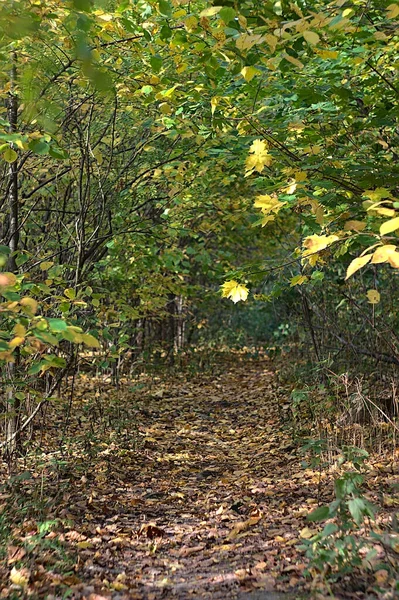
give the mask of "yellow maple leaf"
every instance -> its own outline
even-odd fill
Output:
[[[30,578],[30,574],[29,570],[25,568],[19,569],[15,567],[13,567],[10,573],[10,579],[13,584],[22,587],[26,587],[28,583]]]
[[[263,214],[276,213],[287,203],[285,202],[281,202],[277,199],[267,194],[257,196],[253,206],[256,208],[260,208]]]
[[[308,282],[308,277],[303,275],[298,275],[294,277],[293,277],[290,282],[290,287],[293,287],[297,285],[303,285],[307,280]]]
[[[256,224],[260,224],[263,227],[269,223],[275,220],[275,216],[273,215],[267,215],[263,217],[262,217],[258,223]]]
[[[235,303],[241,300],[244,301],[247,299],[249,291],[247,287],[238,283],[234,280],[231,280],[224,283],[221,287],[222,293],[222,297],[226,297],[231,299]]]
[[[250,154],[246,160],[246,171],[245,176],[251,175],[254,171],[261,172],[265,166],[271,166],[272,158],[268,151],[267,143],[263,140],[257,139],[252,144],[249,150]]]
[[[257,139],[251,144],[249,151],[255,154],[261,154],[265,152],[267,152],[267,142],[263,140]]]

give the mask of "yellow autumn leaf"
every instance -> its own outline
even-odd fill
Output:
[[[296,171],[294,174],[295,181],[298,183],[305,181],[307,178],[307,173],[304,171]]]
[[[362,195],[368,198],[374,202],[378,202],[383,199],[390,198],[391,196],[391,192],[386,188],[377,188],[374,190],[365,190]]]
[[[316,53],[323,59],[337,59],[339,55],[340,54],[336,51],[326,50],[320,50]]]
[[[26,329],[22,324],[18,323],[14,326],[14,330],[13,330],[16,336],[24,338],[26,335]]]
[[[346,275],[346,280],[350,277],[357,271],[367,264],[371,259],[373,255],[371,254],[367,254],[369,255],[361,256],[356,258],[349,264]]]
[[[293,287],[297,285],[301,285],[307,281],[308,279],[308,277],[303,275],[298,275],[294,277],[293,277],[290,282],[290,287]]]
[[[396,247],[396,246],[387,244],[379,247],[374,251],[373,256],[371,261],[373,264],[377,264],[387,262],[391,253],[395,251]]]
[[[290,195],[295,193],[297,186],[297,182],[295,181],[291,183],[287,186],[288,187],[282,189],[282,191],[284,194],[288,194]]]
[[[309,236],[304,240],[303,245],[305,249],[303,252],[303,256],[305,257],[309,255],[320,251],[326,248],[333,243],[339,239],[338,236],[334,235],[327,236],[325,235],[320,236],[316,235]]]
[[[244,33],[239,36],[236,41],[236,45],[239,50],[249,50],[253,46],[262,42],[264,38],[259,34],[250,34]]]
[[[254,67],[252,66],[246,66],[241,70],[241,74],[247,82],[250,82],[256,75],[260,73],[260,71]]]
[[[231,299],[235,303],[241,300],[244,301],[247,299],[249,291],[247,287],[238,283],[234,279],[226,282],[221,286],[222,292],[222,297],[226,297]]]
[[[25,339],[24,337],[16,336],[8,343],[10,349],[13,349],[23,344]]]
[[[281,202],[277,199],[269,195],[265,194],[266,195],[261,195],[257,196],[253,206],[256,208],[260,208],[263,214],[269,214],[270,212],[277,213],[287,202]]]
[[[211,100],[211,111],[212,115],[213,115],[220,100],[220,97],[216,96],[214,96]]]
[[[270,155],[266,155],[262,156],[253,154],[247,157],[245,164],[246,168],[245,177],[251,174],[255,171],[261,173],[265,166],[270,166],[271,162],[271,158]]]
[[[269,223],[275,220],[275,216],[273,215],[267,215],[263,217],[262,217],[259,223],[257,224],[259,224],[263,227]]]
[[[380,226],[380,234],[382,235],[386,235],[390,233],[399,229],[399,217],[395,217],[395,218],[389,220],[384,223]]]
[[[267,144],[267,142],[263,140],[257,139],[251,144],[249,151],[255,154],[263,154],[263,153],[268,151]]]
[[[310,527],[306,527],[302,529],[299,536],[302,539],[309,539],[313,537],[313,536],[317,534],[317,530],[313,529],[308,528]]]
[[[283,54],[283,58],[296,66],[301,69],[304,67],[304,64],[299,60],[292,56],[287,53],[284,52]]]
[[[85,541],[80,541],[76,543],[76,547],[80,549],[88,549],[93,547],[94,545],[91,541],[87,540],[83,540]]]
[[[317,145],[315,145],[310,147],[310,154],[315,155],[319,154],[322,150],[321,146]]]
[[[110,584],[110,588],[111,588],[116,591],[123,591],[128,589],[128,586],[122,582],[116,579],[115,581]]]
[[[367,291],[367,297],[370,304],[378,304],[380,301],[380,293],[376,290],[372,289]]]
[[[10,581],[15,585],[17,585],[21,587],[26,587],[29,581],[30,577],[30,573],[27,568],[18,569],[15,567],[13,567],[10,573]]]
[[[7,272],[4,272],[0,273],[0,288],[5,287],[12,286],[16,284],[17,280],[16,276],[12,273]]]
[[[184,22],[184,27],[185,27],[187,31],[192,32],[196,29],[198,25],[198,21],[196,17],[194,16],[190,16],[186,18]]]
[[[265,40],[266,42],[269,46],[273,53],[278,43],[278,38],[274,35],[270,33],[269,33],[265,35]]]
[[[265,140],[256,139],[252,144],[249,150],[250,154],[246,160],[246,171],[245,176],[250,175],[254,171],[261,172],[265,166],[270,166],[272,159],[271,155],[268,152],[267,144]]]
[[[388,257],[388,261],[391,267],[395,268],[399,268],[399,252],[391,252]]]
[[[4,160],[8,163],[12,163],[16,161],[18,157],[18,154],[10,147],[8,147],[4,152],[2,156]]]
[[[208,17],[216,15],[223,7],[224,6],[211,6],[213,7],[209,7],[201,11],[199,15],[201,18],[206,17]]]
[[[399,4],[392,4],[387,7],[387,18],[393,19],[399,16]]]
[[[51,268],[54,264],[54,262],[52,261],[45,261],[40,264],[40,269],[43,271],[45,271]]]
[[[35,299],[28,297],[23,297],[20,301],[20,303],[26,310],[32,314],[36,314],[38,307],[38,303]]]
[[[382,206],[380,206],[375,209],[370,211],[370,214],[374,214],[379,216],[388,217],[392,217],[396,214],[394,209],[389,208]]]
[[[318,44],[320,40],[320,36],[316,33],[308,30],[309,31],[304,31],[302,34],[304,39],[311,45],[314,45]]]
[[[99,348],[100,344],[99,340],[92,335],[91,334],[83,333],[85,334],[81,334],[81,338],[84,344],[89,347]]]
[[[172,113],[172,109],[171,105],[166,102],[163,102],[159,104],[159,109],[161,113],[167,115]]]

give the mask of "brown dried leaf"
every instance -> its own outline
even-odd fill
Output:
[[[26,554],[26,553],[25,549],[17,546],[10,545],[7,549],[8,560],[8,564],[10,565],[22,559]]]
[[[143,524],[140,528],[138,532],[139,537],[140,536],[145,536],[150,539],[152,539],[156,537],[162,537],[166,535],[166,531],[153,524],[149,523],[147,524]]]

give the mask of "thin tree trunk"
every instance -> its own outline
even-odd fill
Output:
[[[19,209],[18,186],[18,161],[15,161],[9,165],[9,178],[10,182],[8,195],[9,217],[9,238],[8,242],[10,253],[8,264],[8,268],[10,272],[17,273],[16,254],[19,242]],[[19,359],[18,347],[15,351],[15,362],[10,362],[7,369],[9,380],[6,395],[6,411],[9,415],[6,422],[6,429],[7,451],[10,457],[20,444],[20,438],[16,434],[18,427],[19,400],[15,397],[15,383]],[[17,72],[16,63],[16,52],[11,55],[12,62],[12,66],[10,74],[10,90],[8,100],[8,109],[9,133],[15,133],[17,130],[18,108],[18,99],[15,90]]]

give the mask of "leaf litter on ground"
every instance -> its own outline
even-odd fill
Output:
[[[183,376],[144,381],[136,388],[127,382],[118,390],[85,376],[79,381],[68,433],[63,435],[62,453],[51,447],[59,427],[54,413],[54,429],[44,433],[44,444],[48,446],[39,470],[33,458],[25,478],[18,483],[21,492],[41,504],[41,518],[25,507],[26,517],[12,531],[6,563],[0,572],[2,583],[0,598],[12,593],[41,598],[63,598],[62,589],[69,589],[70,597],[81,600],[187,598],[205,599],[248,598],[258,589],[265,594],[291,593],[291,598],[309,597],[310,583],[304,577],[306,562],[298,546],[316,532],[317,524],[306,522],[306,515],[319,504],[329,503],[332,496],[332,484],[328,477],[320,481],[320,472],[301,468],[301,459],[290,422],[282,408],[287,402],[287,390],[278,388],[271,360],[252,360],[236,355],[227,360],[218,374],[203,374],[187,379]],[[43,534],[43,523],[52,523]]]

